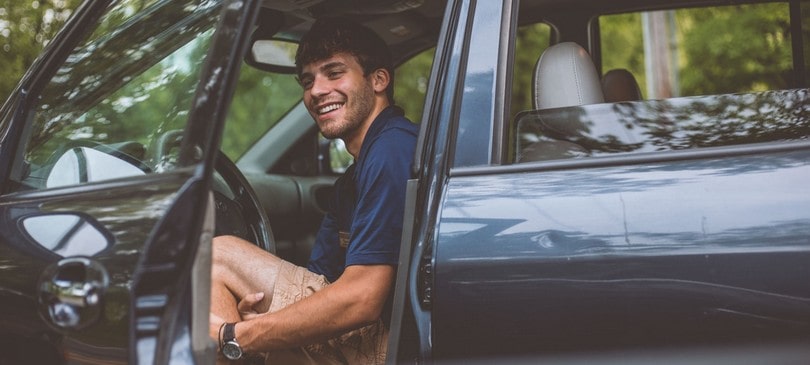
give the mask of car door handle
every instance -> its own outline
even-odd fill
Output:
[[[39,306],[41,316],[58,328],[74,330],[83,328],[95,322],[102,312],[103,296],[109,284],[109,276],[105,268],[97,262],[87,257],[73,257],[63,259],[47,267],[39,278]]]

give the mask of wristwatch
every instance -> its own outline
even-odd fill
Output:
[[[224,325],[223,334],[221,348],[221,352],[227,359],[232,360],[236,360],[241,359],[244,353],[242,349],[235,337],[235,323],[227,323]]]

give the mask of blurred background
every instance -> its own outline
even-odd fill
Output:
[[[0,5],[0,102],[5,101],[27,69],[50,41],[81,2],[81,0],[1,0]]]
[[[684,96],[775,90],[793,87],[789,7],[787,2],[718,6],[668,11],[603,15],[595,19],[600,29],[601,71],[622,67],[635,75],[645,99],[657,99]],[[0,0],[0,102],[5,101],[25,72],[77,8],[83,0]],[[296,89],[297,84],[293,75],[270,74],[244,66],[228,118],[222,149],[231,159],[236,159],[265,131],[289,110],[278,105],[293,106],[300,98],[299,94],[277,91]],[[550,44],[551,27],[544,23],[534,23],[518,27],[510,103],[512,116],[523,110],[531,109],[531,76],[538,55]],[[434,50],[429,48],[397,69],[395,80],[395,99],[411,120],[418,123],[421,118]],[[170,104],[177,90],[166,90],[162,93],[152,90],[147,94],[151,98],[164,98]],[[810,47],[810,20],[802,24],[806,50]],[[161,116],[134,109],[144,120],[160,120]],[[155,0],[127,0],[130,5],[137,7],[147,6]],[[151,70],[156,78],[167,77],[162,69]],[[271,94],[275,100],[273,109],[267,101]],[[802,19],[810,19],[810,14],[802,13]],[[806,63],[810,64],[810,57],[805,56]]]

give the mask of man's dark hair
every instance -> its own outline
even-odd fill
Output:
[[[390,81],[386,91],[390,103],[394,104],[394,73],[391,54],[385,42],[375,32],[360,24],[341,18],[324,18],[316,21],[306,35],[302,38],[296,54],[296,69],[300,77],[304,65],[326,59],[337,53],[344,52],[354,56],[362,68],[365,76],[380,68],[387,70],[390,75]]]

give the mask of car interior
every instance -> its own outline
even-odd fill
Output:
[[[520,2],[510,112],[513,155],[507,163],[541,163],[552,160],[593,157],[619,153],[636,153],[735,144],[755,137],[764,141],[804,138],[807,126],[786,136],[786,128],[779,128],[789,111],[777,112],[770,122],[775,126],[774,133],[715,143],[691,144],[684,141],[696,137],[668,122],[661,124],[662,114],[694,115],[689,105],[715,104],[715,111],[695,116],[693,126],[709,135],[724,132],[715,124],[729,99],[744,105],[750,97],[776,104],[785,98],[795,98],[789,93],[772,94],[768,91],[796,87],[789,75],[775,81],[764,81],[745,86],[718,87],[695,91],[682,89],[671,95],[653,93],[644,66],[618,57],[617,53],[644,53],[642,45],[629,43],[641,39],[642,27],[631,38],[615,32],[616,24],[664,13],[673,18],[672,27],[682,26],[675,9],[695,12],[712,9],[754,12],[769,6],[789,22],[788,3],[765,4],[755,1],[741,1],[731,5],[716,1],[630,1],[612,2],[525,0]],[[270,218],[279,252],[297,263],[305,262],[332,182],[342,168],[333,162],[340,154],[339,147],[320,138],[304,108],[293,102],[288,112],[265,134],[242,152],[228,153],[226,143],[222,149],[232,157],[255,189]],[[400,69],[410,68],[406,78],[395,79],[400,97],[396,101],[405,108],[407,117],[418,123],[421,119],[425,88],[400,85],[415,81],[425,84],[429,77],[431,58],[446,5],[443,1],[398,1],[372,2],[354,1],[362,10],[333,2],[321,2],[311,7],[292,10],[283,6],[268,6],[260,17],[255,36],[295,42],[313,19],[327,14],[349,16],[374,30],[388,42]],[[243,72],[253,74],[254,70],[292,72],[257,62],[253,54],[248,54]],[[673,141],[662,147],[660,141],[647,137],[663,135]],[[270,30],[260,22],[276,24],[281,19],[281,30]],[[680,79],[693,78],[682,65]],[[715,100],[714,95],[726,95],[722,103]],[[523,59],[532,59],[531,64],[523,64]],[[791,47],[789,41],[781,47]]]

